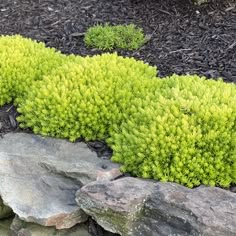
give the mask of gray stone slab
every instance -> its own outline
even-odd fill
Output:
[[[236,236],[236,194],[229,191],[214,187],[209,187],[201,186],[195,189],[189,189],[183,186],[173,183],[166,183],[150,181],[142,179],[128,177],[112,181],[97,181],[89,184],[81,188],[77,193],[77,203],[86,213],[94,218],[103,228],[114,233],[118,233],[124,236],[172,236],[176,235],[187,236]]]
[[[12,133],[4,136],[0,143],[0,173],[1,177],[0,186],[0,194],[5,204],[11,208],[21,219],[27,222],[34,222],[46,226],[54,226],[58,229],[69,228],[80,222],[83,222],[88,218],[75,202],[75,192],[85,184],[95,180],[104,179],[110,180],[120,175],[119,166],[110,162],[111,161],[97,158],[96,154],[89,149],[85,143],[72,143],[65,140],[46,138],[34,135],[22,133]]]

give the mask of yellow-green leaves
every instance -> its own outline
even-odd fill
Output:
[[[122,164],[122,170],[129,172],[136,176],[180,183],[191,188],[203,184],[213,186],[227,187],[236,181],[236,84],[227,84],[222,81],[207,80],[196,76],[173,76],[161,79],[156,78],[156,68],[131,58],[124,58],[114,54],[104,54],[99,56],[87,57],[65,56],[33,41],[14,36],[14,37],[0,37],[0,106],[15,99],[20,115],[18,119],[21,126],[30,128],[37,134],[62,138],[67,138],[73,141],[80,137],[90,140],[103,139],[111,146],[114,152],[112,159]]]
[[[104,139],[109,137],[114,125],[120,126],[123,118],[127,113],[125,112],[129,106],[129,101],[133,99],[135,92],[138,93],[143,84],[143,81],[155,78],[157,72],[155,67],[152,67],[140,61],[137,61],[131,58],[125,58],[121,57],[116,54],[102,54],[104,55],[84,58],[78,63],[74,62],[70,62],[53,71],[49,76],[45,76],[43,80],[34,83],[29,93],[25,102],[21,104],[19,110],[22,115],[18,118],[22,121],[21,125],[32,128],[37,127],[37,132],[40,132],[44,135],[68,138],[72,141],[82,136],[87,140]],[[33,116],[38,118],[32,121]],[[27,116],[31,113],[31,117]]]
[[[52,48],[46,48],[44,44],[16,35],[17,36],[1,36],[0,39],[0,106],[13,101],[17,104],[23,100],[24,95],[30,90],[31,85],[34,81],[42,79],[43,76],[48,74],[54,69],[58,67],[63,63],[68,60],[74,60],[73,56],[68,57],[56,51]]]
[[[122,163],[124,170],[141,177],[158,179],[164,181],[173,181],[191,187],[201,184],[216,186],[228,187],[231,183],[235,183],[235,161],[232,157],[236,150],[235,140],[236,128],[236,86],[233,84],[227,84],[221,81],[206,80],[197,76],[179,76],[175,75],[169,78],[162,79],[158,86],[154,84],[150,88],[143,83],[146,88],[144,92],[133,98],[129,103],[130,107],[126,110],[127,116],[123,119],[118,131],[111,132],[111,136],[108,140],[108,142],[114,150],[113,160]],[[153,87],[160,93],[154,93]]]
[[[87,46],[97,48],[103,50],[111,50],[116,48],[132,50],[137,49],[142,46],[145,42],[145,37],[142,30],[134,25],[135,24],[125,25],[120,25],[112,26],[108,24],[103,25],[105,26],[99,25],[89,28],[85,35],[85,40],[84,38],[85,43]]]

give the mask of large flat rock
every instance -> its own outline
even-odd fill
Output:
[[[120,175],[119,166],[110,162],[111,161],[97,158],[96,154],[88,149],[87,145],[83,143],[71,143],[64,140],[49,138],[45,138],[34,135],[22,133],[13,133],[5,135],[0,141],[0,173],[1,177],[0,186],[0,193],[5,205],[9,206],[21,219],[27,222],[34,222],[46,226],[54,226],[58,229],[69,228],[80,222],[84,222],[87,218],[86,214],[82,211],[75,201],[75,192],[84,185],[96,180],[110,180]]]
[[[120,234],[124,236],[166,236],[173,235],[190,236],[188,235],[197,236],[201,235],[208,236],[236,236],[236,194],[219,188],[201,186],[195,189],[190,189],[174,183],[164,183],[151,181],[128,177],[112,181],[99,181],[91,183],[81,188],[77,193],[77,203],[87,214],[92,216],[102,227],[109,231]]]

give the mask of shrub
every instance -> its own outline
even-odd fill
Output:
[[[110,50],[116,48],[126,49],[131,50],[137,49],[142,46],[145,42],[145,37],[142,30],[134,25],[135,24],[125,25],[120,25],[112,26],[108,24],[104,25],[105,26],[99,25],[95,26],[88,29],[86,33],[84,41],[87,46],[97,48],[101,50]]]
[[[139,82],[142,91],[142,81],[151,78],[155,78],[156,74],[156,68],[147,65],[140,61],[136,61],[131,58],[125,58],[112,54],[104,54],[101,56],[89,57],[85,58],[79,63],[70,63],[56,70],[51,75],[44,78],[44,80],[35,83],[28,95],[27,100],[19,107],[18,111],[22,114],[18,119],[21,123],[22,127],[31,127],[35,133],[39,133],[45,135],[68,138],[72,141],[82,136],[88,140],[105,139],[109,134],[111,129],[114,124],[120,124],[126,109],[134,95],[133,90],[139,90],[134,85]]]
[[[162,86],[158,85],[158,93],[145,91],[141,96],[130,101],[130,111],[127,117],[107,141],[111,146],[114,151],[112,161],[123,163],[122,170],[126,172],[130,172],[136,176],[180,183],[189,187],[197,186],[201,184],[228,187],[231,183],[236,182],[236,86],[232,84],[226,84],[221,81],[206,80],[195,76],[177,76],[173,76],[162,80]]]
[[[221,81],[206,80],[197,76],[173,76],[163,79],[156,78],[156,68],[130,58],[125,58],[112,54],[82,58],[73,56],[67,57],[34,42],[24,40],[18,36],[11,38],[4,37],[0,38],[1,104],[19,96],[20,100],[18,111],[22,114],[18,117],[22,127],[32,128],[35,133],[63,138],[68,138],[73,141],[81,136],[88,140],[105,139],[114,151],[112,160],[122,164],[122,170],[131,173],[136,176],[180,183],[189,187],[197,186],[201,184],[216,186],[227,187],[232,183],[236,183],[236,86],[232,84],[227,84]],[[10,52],[15,52],[17,57],[10,56]],[[48,60],[49,64],[45,63],[43,58]],[[31,54],[36,54],[36,60]]]
[[[41,79],[45,74],[49,74],[51,70],[59,66],[68,59],[66,58],[71,58],[74,56],[67,57],[59,52],[56,52],[55,49],[50,48],[46,48],[43,43],[38,43],[32,40],[24,38],[18,35],[14,36],[0,36],[0,101],[0,105],[3,105],[12,101],[17,97],[15,103],[19,103],[22,98],[29,89],[33,81]]]

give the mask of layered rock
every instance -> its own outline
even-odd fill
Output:
[[[50,235],[59,236],[91,236],[88,232],[87,226],[83,224],[77,225],[69,229],[58,230],[53,227],[46,227],[33,223],[27,223],[21,220],[17,217],[16,216],[10,228],[12,230],[10,231],[12,236],[52,236]]]
[[[5,204],[11,208],[21,219],[27,222],[34,222],[46,226],[54,226],[58,229],[71,228],[76,224],[87,220],[87,216],[75,202],[75,195],[76,191],[89,182],[103,179],[110,180],[120,175],[119,166],[110,162],[111,161],[97,158],[96,154],[88,149],[87,145],[83,143],[71,143],[64,140],[49,138],[44,138],[34,135],[22,133],[6,134],[0,143],[0,173],[1,177],[0,186],[0,194]]]
[[[128,235],[137,236],[155,236],[183,235],[226,236],[236,236],[236,194],[219,188],[209,187],[201,187],[194,189],[189,189],[174,183],[163,183],[144,180],[133,178],[124,178],[113,181],[99,181],[91,183],[77,191],[77,203],[87,214],[92,216],[106,230],[126,236]]]
[[[83,143],[71,143],[64,140],[45,138],[36,135],[16,133],[17,134],[8,134],[0,141],[0,195],[4,201],[0,201],[0,219],[7,217],[12,214],[11,209],[18,215],[11,226],[11,235],[32,236],[50,235],[89,236],[88,231],[84,224],[77,224],[87,220],[89,214],[98,224],[108,231],[125,236],[168,236],[172,235],[191,236],[236,236],[236,193],[217,188],[202,186],[194,189],[190,189],[174,183],[166,183],[129,177],[118,179],[121,175],[118,164],[112,163],[108,160],[100,159]],[[0,235],[8,235],[10,221],[0,221]],[[111,235],[107,232],[98,235]]]

